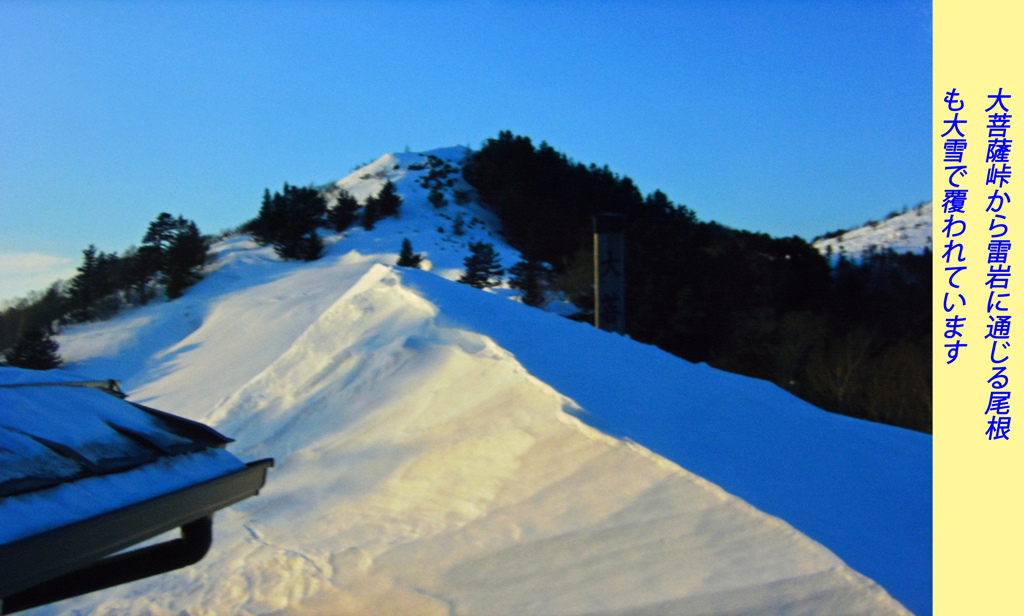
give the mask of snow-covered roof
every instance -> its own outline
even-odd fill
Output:
[[[39,371],[0,366],[0,544],[79,521],[153,497],[245,468],[241,460],[221,448],[231,440],[204,426],[159,411],[136,406],[111,393],[87,386],[82,378],[60,370]]]
[[[6,573],[0,581],[0,599],[73,570],[159,533],[208,516],[216,510],[256,492],[269,461],[256,467],[244,464],[222,447],[231,440],[201,424],[128,402],[113,382],[89,381],[63,371],[34,371],[0,366],[0,568]],[[98,519],[114,530],[99,538],[89,525]],[[36,553],[55,545],[61,552],[58,557],[35,558]],[[255,486],[238,487],[236,479],[257,474]],[[63,540],[86,537],[88,541],[61,548]],[[193,497],[196,487],[202,488],[198,499]]]
[[[141,468],[162,461],[221,448],[230,441],[216,432],[188,421],[139,408],[97,388],[77,384],[83,380],[58,371],[41,372],[7,367],[0,370],[0,497],[8,498],[94,477],[105,476]],[[241,463],[228,454],[221,465],[227,470],[240,467]],[[11,538],[11,524],[4,524],[0,534],[0,542]],[[0,514],[8,508],[0,504]]]

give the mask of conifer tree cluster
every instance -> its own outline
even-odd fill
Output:
[[[432,204],[435,209],[439,209],[447,205],[447,201],[443,193],[436,187],[431,189],[428,195],[428,201]]]
[[[509,285],[522,293],[522,300],[526,305],[538,307],[544,304],[544,298],[542,283],[548,274],[548,270],[543,263],[536,259],[531,258],[516,264],[509,269],[510,278]]]
[[[165,211],[150,223],[138,249],[131,248],[123,254],[98,252],[94,244],[83,250],[83,259],[68,287],[68,318],[73,321],[85,321],[108,318],[125,304],[143,304],[153,297],[153,285],[162,285],[168,300],[180,297],[186,289],[201,279],[200,271],[207,261],[210,239],[201,234],[196,224],[182,216],[174,217]]]
[[[316,188],[292,186],[285,182],[282,192],[271,195],[269,189],[265,190],[260,210],[258,216],[244,227],[260,245],[272,245],[275,251],[282,259],[311,261],[318,259],[322,255],[323,243],[317,231],[325,222],[327,211],[326,201],[321,193]]]
[[[143,267],[142,259],[136,252],[137,260],[130,267],[115,253],[98,252],[95,245],[91,245],[83,251],[83,259],[69,285],[69,300],[72,321],[86,321],[107,316],[118,308],[120,298],[114,298],[102,304],[101,300],[113,296],[117,290],[126,286],[127,271],[136,267]]]
[[[298,187],[285,183],[282,192],[270,193],[269,189],[265,190],[258,216],[241,227],[241,231],[251,234],[254,240],[261,245],[271,245],[282,259],[311,261],[319,258],[323,252],[323,242],[316,230],[322,227],[328,227],[339,233],[346,230],[359,218],[359,204],[355,197],[342,188],[337,191],[334,205],[328,208],[325,194],[312,187]],[[368,198],[363,206],[361,221],[364,228],[370,230],[384,217],[398,217],[402,199],[392,181],[386,180],[378,194]]]
[[[58,344],[52,340],[49,333],[41,327],[34,327],[27,330],[15,345],[2,354],[4,363],[9,366],[34,370],[46,370],[58,368],[64,363],[58,352]]]
[[[335,205],[328,210],[327,216],[330,226],[337,232],[341,232],[347,229],[355,222],[359,208],[358,200],[344,189],[339,189],[336,199]]]
[[[28,331],[35,328],[44,330],[49,334],[55,333],[57,323],[66,316],[69,308],[67,283],[61,281],[53,284],[44,292],[31,292],[27,297],[19,299],[0,311],[0,350],[9,349]]]
[[[628,177],[618,176],[605,167],[575,163],[546,144],[535,146],[530,139],[505,131],[487,142],[465,163],[463,175],[485,205],[497,214],[510,244],[530,259],[552,264],[551,285],[570,296],[582,310],[593,309],[592,216],[605,212],[626,215],[626,325],[629,336],[695,362],[706,362],[725,370],[769,380],[824,409],[928,432],[931,428],[931,370],[930,255],[877,254],[833,266],[801,237],[777,238],[700,221],[689,208],[675,204],[658,190],[644,197]],[[514,267],[512,284],[528,288],[532,274]]]
[[[70,281],[55,283],[43,293],[35,293],[0,311],[0,347],[7,363],[23,367],[42,366],[36,369],[47,369],[60,365],[56,342],[49,337],[63,324],[109,318],[125,306],[146,304],[161,286],[169,301],[181,296],[187,288],[200,280],[202,267],[208,262],[210,239],[202,235],[194,222],[181,216],[176,218],[167,213],[161,213],[148,227],[139,247],[126,250],[123,255],[99,251],[94,244],[86,248],[76,274]]]
[[[402,197],[398,195],[396,187],[391,180],[387,180],[377,195],[369,197],[364,204],[362,225],[367,230],[372,230],[377,222],[384,218],[389,217],[397,218],[399,214],[399,209],[403,201]]]
[[[161,213],[155,221],[151,223],[137,253],[142,256],[146,267],[138,273],[135,282],[144,285],[145,279],[142,274],[155,275],[159,283],[164,285],[166,295],[170,300],[180,297],[186,289],[200,280],[200,270],[206,261],[210,240],[202,235],[194,222],[181,216],[175,219],[170,214]]]

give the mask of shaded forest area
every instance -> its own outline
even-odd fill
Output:
[[[856,261],[843,259],[832,265],[801,237],[776,238],[700,221],[688,207],[674,204],[660,190],[643,197],[630,178],[614,174],[608,168],[576,163],[544,143],[534,146],[530,139],[506,131],[489,141],[465,163],[464,177],[501,219],[506,239],[529,260],[552,264],[551,288],[565,292],[583,311],[592,308],[592,215],[599,213],[618,213],[627,216],[626,240],[627,246],[627,333],[634,339],[657,346],[687,360],[770,381],[812,403],[830,411],[931,433],[931,254],[916,255],[876,252]]]

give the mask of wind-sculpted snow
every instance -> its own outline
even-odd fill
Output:
[[[263,494],[219,517],[213,551],[196,567],[49,608],[133,614],[197,613],[238,614],[565,614],[692,613],[867,614],[906,613],[882,589],[781,520],[765,514],[641,446],[602,434],[573,417],[583,409],[527,372],[511,354],[483,335],[453,325],[434,303],[402,282],[409,273],[350,257],[319,273],[351,282],[272,362],[251,358],[247,344],[212,350],[222,335],[230,296],[211,302],[207,319],[190,334],[189,362],[173,366],[144,389],[163,392],[162,381],[204,372],[212,379],[231,363],[246,367],[251,377],[226,399],[209,387],[157,395],[156,402],[210,409],[201,417],[238,440],[232,450],[241,457],[274,456],[278,463]],[[248,304],[245,329],[256,339],[283,317],[272,303]],[[274,281],[239,293],[274,295]],[[440,280],[458,294],[464,287]],[[510,310],[531,310],[506,301]]]
[[[408,271],[405,282],[436,303],[449,325],[485,334],[513,354],[530,373],[580,404],[586,411],[579,417],[589,424],[615,436],[634,440],[767,512],[780,517],[827,546],[849,564],[875,580],[918,613],[931,612],[931,437],[925,434],[824,412],[765,381],[719,371],[704,364],[693,364],[655,348],[535,310],[504,310],[507,301],[460,287],[453,288],[429,275]]]

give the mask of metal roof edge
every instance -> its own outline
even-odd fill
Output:
[[[74,387],[95,389],[111,395],[120,399],[128,397],[120,388],[120,381],[112,379],[105,380],[76,381],[62,382],[17,383],[0,384],[0,388],[12,388],[49,387]]]
[[[162,421],[174,433],[194,441],[206,443],[207,445],[222,448],[227,444],[235,441],[231,438],[226,436],[206,424],[126,400],[125,402],[146,413]]]
[[[267,470],[273,466],[272,458],[246,464],[246,468],[119,509],[0,546],[0,569],[5,573],[0,579],[0,600],[91,564],[103,558],[161,534],[211,515],[215,512],[257,494],[265,484]]]

